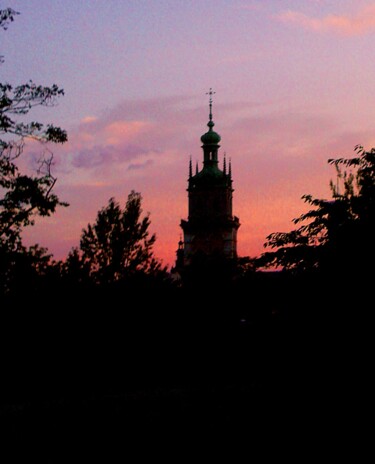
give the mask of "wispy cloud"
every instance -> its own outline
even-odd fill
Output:
[[[81,122],[83,123],[81,124],[88,124],[93,122],[97,120],[97,117],[93,116],[87,116],[83,118]]]
[[[154,164],[154,161],[150,159],[149,159],[142,163],[133,163],[129,165],[128,170],[135,170],[142,169],[146,167],[150,166]]]
[[[375,31],[375,3],[364,7],[352,15],[328,15],[322,18],[310,17],[298,11],[288,11],[278,15],[278,19],[286,23],[294,24],[309,30],[320,33],[333,33],[345,36],[357,36],[366,34]]]
[[[187,124],[191,119],[188,113],[195,110],[185,108],[186,97],[170,97],[140,101],[125,101],[98,117],[90,116],[83,118],[80,124],[69,133],[69,142],[59,150],[57,162],[60,171],[70,172],[83,168],[88,176],[87,170],[92,170],[94,175],[103,175],[102,169],[108,171],[112,169],[139,170],[150,166],[155,158],[160,158],[179,144],[183,144],[181,137]]]
[[[146,154],[150,151],[139,146],[128,144],[117,144],[115,145],[95,145],[90,148],[86,148],[76,152],[72,161],[72,165],[77,168],[82,168],[99,167],[103,165],[116,163],[118,165],[122,163]]]

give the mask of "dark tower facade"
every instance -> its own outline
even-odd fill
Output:
[[[200,172],[197,165],[194,175],[191,160],[189,165],[188,194],[188,220],[182,220],[180,225],[183,231],[183,248],[180,240],[178,254],[185,267],[193,263],[195,258],[205,258],[218,257],[232,260],[237,258],[237,231],[240,225],[238,217],[233,216],[232,205],[233,195],[231,165],[230,161],[227,172],[226,160],[225,155],[223,161],[223,170],[219,168],[218,152],[220,147],[219,143],[221,139],[220,135],[213,130],[214,124],[212,114],[212,92],[210,88],[208,131],[201,138],[203,153],[203,165]]]

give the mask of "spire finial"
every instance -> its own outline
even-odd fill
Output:
[[[224,152],[223,165],[223,171],[225,175],[227,174],[226,161],[226,152]]]
[[[232,171],[231,162],[231,158],[229,158],[229,173],[228,173],[230,180],[232,177]]]
[[[189,178],[193,177],[192,176],[192,158],[190,154],[189,167]]]
[[[208,95],[209,95],[209,124],[212,123],[212,105],[213,101],[212,97],[216,92],[213,91],[211,87],[209,90],[210,91],[205,94]]]

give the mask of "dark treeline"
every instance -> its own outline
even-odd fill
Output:
[[[77,440],[91,452],[92,440],[110,442],[116,437],[130,447],[134,439],[147,440],[151,437],[186,437],[191,430],[221,432],[231,430],[235,424],[245,423],[254,441],[264,430],[277,436],[283,432],[287,420],[298,430],[298,424],[329,419],[319,430],[336,423],[335,430],[367,405],[371,336],[367,320],[371,312],[371,271],[362,260],[373,263],[370,245],[363,256],[354,252],[357,234],[368,233],[357,216],[343,222],[343,236],[327,234],[327,240],[320,242],[327,252],[314,245],[316,263],[307,269],[304,262],[313,262],[311,249],[306,245],[306,261],[295,244],[288,246],[276,272],[264,268],[274,258],[272,251],[256,259],[242,258],[233,264],[217,260],[201,262],[182,273],[182,280],[176,280],[154,256],[152,248],[155,238],[148,235],[149,217],[141,215],[141,195],[131,192],[123,209],[113,198],[99,213],[95,222],[83,231],[79,246],[62,262],[55,262],[42,248],[22,249],[4,257],[1,303],[1,355],[0,416],[5,428],[2,436],[11,443],[16,438],[30,444],[41,434],[61,457],[68,443]],[[345,253],[337,267],[338,250]],[[326,258],[332,248],[332,260]],[[338,246],[345,236],[345,246]],[[280,247],[275,247],[277,260]],[[296,261],[293,247],[299,255]]]
[[[283,433],[286,421],[290,430],[309,421],[318,421],[328,416],[330,425],[352,413],[353,403],[362,410],[366,405],[366,376],[371,338],[358,337],[356,323],[351,319],[351,326],[342,323],[342,297],[339,307],[333,293],[328,296],[314,286],[311,280],[285,273],[252,272],[233,282],[217,285],[208,279],[209,287],[179,286],[169,280],[160,282],[144,279],[97,285],[65,283],[41,287],[42,291],[9,299],[1,314],[1,350],[2,354],[1,415],[7,425],[2,437],[7,438],[13,432],[27,442],[42,434],[49,443],[59,444],[58,452],[64,452],[63,444],[75,437],[81,445],[92,446],[92,440],[110,441],[115,437],[128,444],[135,438],[184,436],[191,431],[226,432],[242,424],[251,431],[251,442],[265,429],[271,428],[276,436]],[[353,318],[360,308],[355,304],[351,311]],[[327,311],[333,311],[336,318],[328,317]],[[320,431],[329,426],[320,424]]]
[[[191,425],[200,416],[203,398],[216,398],[222,413],[212,403],[205,424],[211,427],[228,426],[230,421],[250,417],[255,430],[266,413],[297,414],[300,406],[309,417],[323,413],[322,404],[328,400],[336,419],[342,416],[342,400],[347,414],[353,403],[364,406],[370,350],[369,326],[373,252],[374,150],[367,151],[359,147],[355,158],[337,162],[352,169],[352,174],[337,172],[344,183],[341,193],[334,189],[330,200],[305,199],[314,208],[294,222],[301,227],[291,232],[270,234],[265,243],[269,250],[257,258],[242,258],[230,263],[219,258],[200,260],[181,273],[180,279],[168,271],[153,254],[154,236],[149,234],[150,217],[142,214],[141,194],[132,191],[123,207],[113,199],[99,211],[95,222],[84,229],[78,247],[72,250],[65,261],[57,262],[42,247],[23,248],[20,230],[16,229],[17,241],[13,242],[2,235],[1,286],[2,370],[1,397],[2,417],[27,436],[30,431],[30,419],[46,433],[46,421],[61,431],[80,410],[80,426],[87,437],[103,431],[102,422],[110,421],[109,434],[121,429],[140,430],[146,421]],[[236,394],[245,402],[233,410]],[[150,392],[165,392],[156,401]],[[173,399],[165,393],[175,392]]]

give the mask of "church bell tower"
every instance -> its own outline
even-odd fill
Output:
[[[178,260],[180,265],[187,266],[194,264],[194,259],[216,258],[232,260],[237,258],[237,231],[240,225],[239,220],[232,212],[232,200],[233,194],[231,164],[229,160],[228,171],[225,154],[223,160],[223,169],[219,168],[218,154],[221,138],[219,134],[213,130],[214,124],[212,113],[212,97],[214,93],[211,88],[208,93],[209,97],[209,112],[208,131],[201,136],[203,155],[203,165],[200,171],[197,163],[194,175],[191,158],[189,163],[188,194],[188,220],[182,220],[180,225],[183,231],[183,240],[179,241]]]

